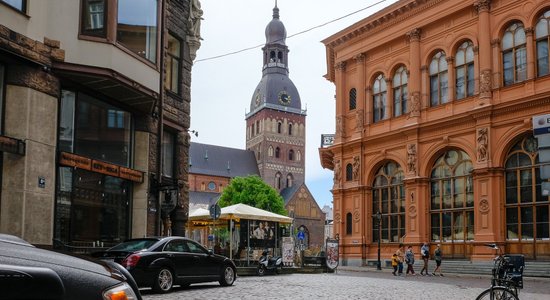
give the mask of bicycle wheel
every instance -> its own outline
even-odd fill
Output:
[[[506,288],[502,287],[493,287],[492,289],[490,288],[482,292],[476,299],[477,300],[519,300],[519,299],[513,292]]]

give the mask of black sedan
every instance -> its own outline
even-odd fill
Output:
[[[51,300],[138,300],[142,299],[136,283],[128,272],[118,264],[89,259],[84,259],[35,247],[20,238],[0,233],[0,299]]]
[[[115,261],[125,267],[133,276],[139,287],[152,287],[154,291],[161,293],[169,292],[175,285],[187,286],[194,283],[218,281],[223,286],[229,286],[233,284],[236,278],[236,266],[229,258],[213,253],[194,241],[183,237],[153,237],[147,238],[132,239],[101,252],[93,253],[92,256],[105,260]]]

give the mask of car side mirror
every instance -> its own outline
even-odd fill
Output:
[[[214,253],[212,249],[208,249],[208,253],[209,255],[213,255]]]

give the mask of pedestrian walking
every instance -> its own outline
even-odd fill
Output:
[[[436,267],[433,272],[432,275],[436,276],[436,272],[439,272],[439,276],[441,276],[443,277],[441,270],[442,252],[440,247],[442,246],[439,244],[437,244],[437,246],[434,252],[434,258],[436,263]]]
[[[397,273],[398,267],[398,262],[399,260],[396,253],[395,252],[392,256],[391,262],[393,269],[392,275],[397,276],[396,271]]]
[[[405,256],[403,247],[405,247],[400,242],[398,250],[396,251],[396,255],[398,258],[398,275],[401,276],[402,276],[403,271],[403,267],[404,257]]]
[[[429,247],[427,242],[426,242],[422,245],[421,250],[421,257],[423,261],[423,267],[420,273],[422,276],[426,276],[429,275],[428,271],[429,253]]]
[[[413,276],[416,275],[413,266],[415,261],[414,254],[413,249],[412,251],[412,246],[409,245],[406,252],[405,257],[405,261],[407,265],[407,269],[406,274],[407,276],[410,272]]]

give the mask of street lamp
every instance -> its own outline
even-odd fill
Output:
[[[377,256],[377,270],[381,270],[380,246],[381,234],[381,225],[382,217],[380,211],[377,211],[377,212],[373,217],[376,219],[378,232],[378,240],[377,245],[378,243]]]

